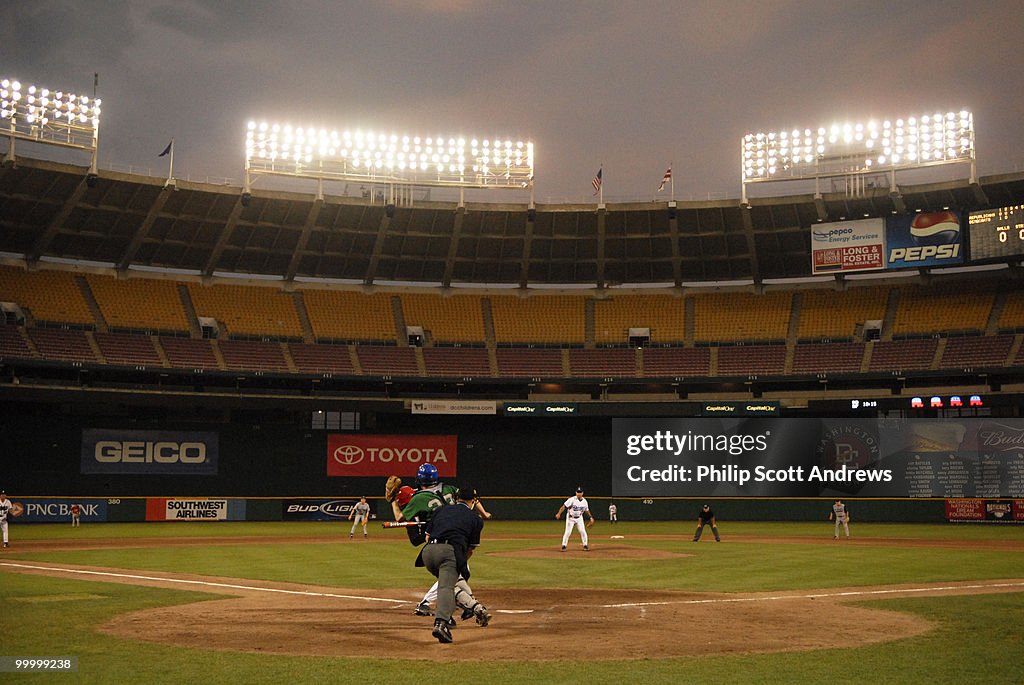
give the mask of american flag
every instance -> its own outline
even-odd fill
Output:
[[[672,170],[670,166],[666,171],[660,184],[658,190],[659,193],[663,190],[667,183],[669,183],[672,177]]]
[[[603,168],[600,168],[594,177],[592,181],[592,186],[594,189],[594,195],[597,195],[601,188],[602,184],[602,180]]]

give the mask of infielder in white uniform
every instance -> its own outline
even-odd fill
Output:
[[[846,506],[842,501],[837,499],[835,502],[829,515],[830,522],[833,518],[835,522],[834,535],[834,539],[839,540],[840,524],[844,529],[846,538],[850,539],[849,526],[849,514],[846,510]]]
[[[0,491],[0,531],[2,531],[2,543],[4,548],[9,547],[8,526],[8,514],[13,506],[13,502],[7,498],[5,492]]]
[[[566,512],[566,523],[560,551],[565,551],[573,526],[578,529],[581,537],[584,551],[589,551],[588,540],[586,525],[592,525],[596,521],[589,509],[588,501],[584,498],[582,487],[577,487],[575,496],[566,500],[555,515],[555,519],[559,520],[563,512]],[[585,514],[589,519],[589,523],[585,525],[583,518]]]
[[[368,537],[367,532],[367,525],[370,509],[365,496],[360,498],[359,502],[353,507],[347,519],[352,520],[354,515],[355,519],[350,531],[349,539],[352,539],[357,526],[362,525],[364,538]]]

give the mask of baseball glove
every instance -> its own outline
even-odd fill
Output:
[[[385,499],[389,502],[394,500],[397,492],[402,484],[401,478],[392,475],[387,478],[385,489]]]

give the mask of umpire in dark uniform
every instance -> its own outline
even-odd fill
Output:
[[[457,504],[443,506],[435,511],[426,527],[428,542],[421,550],[415,565],[426,567],[439,581],[433,636],[444,644],[452,641],[449,623],[456,604],[456,587],[461,592],[471,592],[465,581],[469,579],[470,573],[467,562],[473,551],[480,543],[480,537],[484,522],[473,510],[477,495],[475,489],[460,482]],[[474,607],[478,623],[485,626],[490,617],[485,608],[477,602]]]
[[[697,525],[693,540],[694,543],[700,540],[703,530],[706,525],[710,525],[716,542],[721,542],[721,540],[714,512],[708,504],[704,504],[701,510],[698,514]]]

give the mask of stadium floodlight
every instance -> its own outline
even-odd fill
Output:
[[[970,180],[975,183],[975,137],[973,115],[969,110],[938,112],[879,122],[848,123],[745,134],[741,141],[741,157],[742,201],[746,204],[746,185],[750,183],[816,179],[843,176],[847,177],[883,172],[891,174],[891,189],[895,190],[895,172],[901,170],[948,164],[967,163],[971,165]]]
[[[266,174],[333,181],[467,188],[532,189],[534,176],[534,144],[528,141],[505,139],[481,139],[459,135],[416,135],[367,130],[339,130],[274,123],[248,121],[245,142],[246,190],[250,187],[253,176]]]
[[[92,159],[90,174],[95,174],[102,100],[62,90],[24,84],[15,79],[3,78],[0,83],[0,134],[9,137],[7,160],[13,162],[15,140],[23,140],[81,150],[91,153]]]

